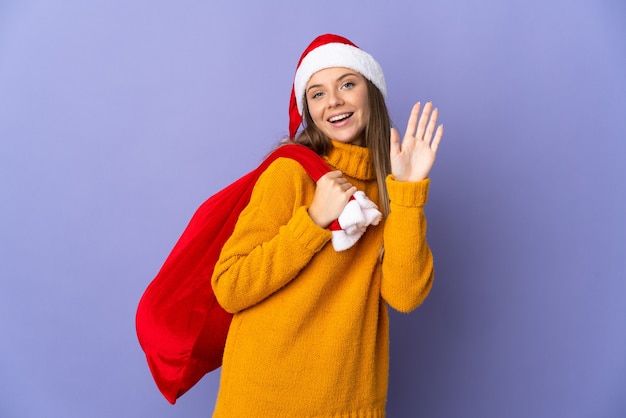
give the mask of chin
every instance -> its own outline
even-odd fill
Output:
[[[362,145],[364,142],[362,135],[352,135],[348,133],[341,133],[337,134],[337,133],[328,132],[327,135],[330,138],[338,142],[345,143],[345,144]]]
[[[362,137],[358,136],[359,137],[353,137],[347,136],[349,137],[339,137],[339,139],[335,139],[339,142],[349,144],[362,146],[364,142]]]

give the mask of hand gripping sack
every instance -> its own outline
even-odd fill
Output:
[[[136,316],[136,329],[139,342],[146,356],[150,370],[158,388],[172,405],[207,373],[221,366],[225,342],[232,316],[219,305],[212,290],[211,277],[222,247],[232,233],[239,215],[248,203],[255,183],[264,170],[276,159],[282,157],[291,158],[299,162],[315,182],[328,171],[329,167],[321,157],[307,147],[290,143],[278,148],[272,153],[255,169],[206,200],[197,210],[156,276],[149,285],[139,301]]]

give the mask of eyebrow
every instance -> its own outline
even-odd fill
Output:
[[[348,72],[339,77],[338,78],[336,81],[340,81],[347,77],[356,75],[356,73],[352,72]],[[315,84],[317,85],[312,85],[307,88],[306,90],[307,94],[311,89],[317,88],[323,86],[320,84]]]

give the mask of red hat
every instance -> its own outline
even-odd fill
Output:
[[[289,110],[289,136],[293,139],[302,121],[302,109],[306,85],[313,74],[325,68],[338,67],[346,67],[358,72],[373,83],[381,92],[384,98],[386,94],[386,86],[383,72],[381,67],[371,55],[362,50],[349,40],[341,36],[330,34],[326,34],[318,37],[307,47],[299,60],[294,79]]]

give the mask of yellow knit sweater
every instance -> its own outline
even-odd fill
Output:
[[[358,242],[346,251],[336,252],[330,242],[331,232],[314,224],[306,211],[315,191],[315,184],[298,163],[290,159],[277,159],[257,181],[249,204],[240,217],[231,238],[224,246],[211,281],[217,298],[224,308],[234,314],[225,349],[220,386],[214,417],[268,418],[278,417],[384,418],[388,379],[388,317],[386,303],[400,311],[407,312],[417,307],[429,293],[433,277],[432,255],[426,241],[426,224],[423,207],[427,200],[429,180],[413,183],[395,181],[392,176],[386,179],[391,203],[391,215],[377,226],[370,226]],[[368,150],[357,146],[333,142],[334,147],[326,159],[331,166],[342,171],[346,178],[378,204],[378,192]],[[382,264],[378,262],[379,251],[384,240],[385,254]]]

